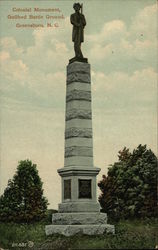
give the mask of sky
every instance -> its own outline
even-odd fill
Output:
[[[29,159],[36,164],[43,183],[44,193],[50,203],[49,207],[56,209],[61,200],[61,188],[60,177],[57,173],[57,169],[62,168],[64,164],[64,140],[65,118],[66,68],[70,58],[74,57],[73,44],[71,39],[72,33],[72,27],[69,16],[74,12],[73,7],[74,0],[43,1],[35,0],[8,1],[0,0],[0,80],[1,84],[0,107],[1,122],[0,133],[0,193],[2,194],[4,189],[7,185],[8,179],[12,179],[19,161]],[[86,18],[87,24],[85,28],[85,40],[82,46],[83,55],[87,57],[91,66],[92,92],[93,138],[94,166],[102,168],[97,180],[107,173],[108,166],[117,160],[118,151],[126,147],[132,150],[140,144],[146,144],[157,155],[157,20],[157,5],[155,0],[83,0],[83,12]],[[44,16],[44,20],[26,20],[8,19],[8,15],[23,15],[27,13],[11,11],[13,7],[18,8],[60,8],[60,13],[41,12],[37,13]],[[16,28],[16,23],[40,23],[44,24],[51,21],[45,18],[46,14],[53,15],[63,14],[64,19],[57,21],[59,27],[32,28]],[[52,25],[57,22],[51,20]]]

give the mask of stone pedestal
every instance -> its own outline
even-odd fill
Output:
[[[53,214],[52,225],[46,226],[46,234],[49,235],[55,233],[60,233],[68,236],[80,232],[86,234],[101,234],[106,231],[114,233],[114,227],[111,225],[107,225],[107,219],[106,214],[100,213],[100,207],[97,201],[96,190],[97,188],[96,177],[101,169],[93,166],[93,144],[92,121],[91,94],[90,64],[83,62],[77,62],[75,61],[67,66],[67,88],[66,93],[65,138],[65,146],[64,167],[58,170],[59,175],[61,176],[62,190],[62,202],[59,204],[58,209],[59,213]]]

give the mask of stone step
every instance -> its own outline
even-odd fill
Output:
[[[89,199],[91,201],[84,201],[80,202],[82,201],[75,202],[71,201],[72,202],[65,202],[58,204],[58,208],[59,212],[64,213],[71,213],[69,212],[74,213],[72,212],[81,213],[79,212],[84,213],[88,212],[91,213],[96,213],[94,212],[98,213],[100,210],[100,204]]]
[[[113,225],[105,224],[99,224],[101,225],[95,224],[97,225],[48,225],[45,227],[45,231],[47,236],[49,235],[56,234],[61,234],[67,236],[71,236],[78,233],[89,235],[99,235],[105,233],[110,233],[115,234],[115,229]]]
[[[107,215],[106,213],[94,212],[87,212],[81,213],[77,212],[79,213],[58,213],[52,214],[52,224],[57,225],[81,225],[86,224],[84,225],[95,224],[106,224],[107,222]]]

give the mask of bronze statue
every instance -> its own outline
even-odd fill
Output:
[[[81,43],[84,42],[84,28],[86,24],[86,21],[84,15],[82,13],[82,5],[79,4],[81,3],[74,3],[73,7],[75,11],[76,12],[72,14],[70,18],[70,21],[73,26],[72,36],[72,40],[74,43],[75,58],[78,59],[82,59],[83,57],[83,55],[81,49]],[[80,14],[80,10],[81,8],[81,12]]]

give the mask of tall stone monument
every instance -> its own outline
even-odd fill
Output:
[[[52,224],[45,227],[46,235],[58,233],[68,236],[78,233],[93,235],[94,234],[101,234],[105,232],[110,232],[114,233],[114,226],[107,224],[107,215],[104,213],[100,213],[100,207],[97,201],[96,186],[97,188],[96,177],[101,169],[94,167],[93,160],[93,143],[92,120],[91,93],[91,84],[90,65],[87,59],[83,57],[81,50],[81,43],[84,41],[83,36],[83,30],[86,24],[86,21],[84,15],[80,13],[81,5],[78,3],[74,5],[75,13],[71,15],[70,21],[73,25],[73,31],[72,38],[74,45],[75,57],[69,60],[69,63],[67,67],[66,96],[65,132],[65,146],[64,167],[58,170],[59,175],[61,176],[62,190],[62,201],[58,207],[58,213],[52,214]]]

